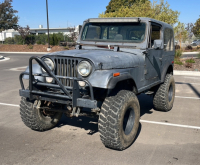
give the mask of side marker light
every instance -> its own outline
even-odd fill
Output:
[[[114,73],[113,76],[114,77],[120,76],[120,75],[119,71],[118,73]]]

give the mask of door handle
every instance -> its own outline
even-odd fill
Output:
[[[162,63],[162,58],[160,58],[159,59]]]

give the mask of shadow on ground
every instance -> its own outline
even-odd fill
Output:
[[[98,132],[98,119],[86,117],[79,117],[69,118],[64,115],[63,114],[62,118],[57,127],[62,127],[66,125],[68,125],[80,128],[91,131],[87,134],[89,135],[92,135]],[[150,96],[144,94],[140,94],[138,97],[139,103],[140,103],[141,115],[142,116],[146,114],[150,114],[154,112],[152,111],[153,105],[153,98]],[[137,137],[138,137],[141,130],[141,123],[140,126],[138,130],[138,134]]]
[[[152,114],[153,112],[153,107],[154,109],[153,102],[153,96],[149,95],[141,94],[138,96],[138,98],[140,105],[140,116],[142,116],[146,114]]]
[[[196,96],[200,98],[200,92],[190,83],[177,82],[174,84],[185,84],[189,86],[192,91],[195,91],[193,92],[197,95]]]
[[[68,125],[81,128],[87,130],[91,131],[87,134],[89,135],[92,135],[97,132],[98,132],[98,119],[86,117],[80,117],[76,118],[78,117],[69,118],[67,117],[63,114],[62,118],[57,127],[62,127],[66,125]]]

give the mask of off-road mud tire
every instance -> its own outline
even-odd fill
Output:
[[[41,110],[35,108],[34,105],[34,101],[30,101],[27,99],[23,97],[21,98],[20,107],[20,113],[22,120],[26,126],[32,129],[32,130],[39,131],[45,131],[53,128],[57,125],[60,120],[62,116],[62,113],[60,112],[56,112],[52,115],[50,116],[46,116],[43,114],[42,114]]]
[[[136,96],[133,92],[122,90],[115,96],[106,98],[102,106],[99,119],[98,126],[101,140],[106,147],[118,150],[123,150],[130,146],[133,142],[137,134],[138,129],[139,125],[140,113],[140,108],[138,100]],[[127,111],[129,112],[129,109],[131,109],[131,112],[134,112],[134,120],[131,120],[133,124],[130,128],[128,134],[124,133],[126,132],[123,127],[124,118]]]
[[[154,108],[157,110],[166,112],[171,110],[172,109],[175,97],[175,83],[174,78],[172,74],[167,74],[165,78],[165,79],[164,83],[160,85],[156,92],[153,100]]]

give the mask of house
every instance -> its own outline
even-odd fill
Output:
[[[18,31],[16,31],[13,29],[7,29],[9,30],[2,31],[0,34],[0,41],[5,41],[5,39],[11,37],[11,38],[15,36],[15,35],[19,35]]]
[[[81,27],[80,25],[76,27],[60,28],[49,28],[49,32],[50,34],[57,33],[63,33],[65,35],[69,35],[74,32],[79,33],[80,31]],[[18,31],[16,31],[13,29],[7,29],[9,30],[2,31],[0,34],[0,41],[5,41],[6,38],[13,37],[16,35],[19,35]],[[39,25],[39,28],[30,28],[30,33],[36,35],[44,34],[48,34],[48,32],[47,28],[43,28],[43,26],[41,25]]]
[[[70,27],[66,28],[49,28],[49,32],[50,34],[57,33],[63,33],[65,35],[69,35],[76,30],[74,29],[76,28]],[[48,34],[48,30],[47,28],[43,28],[43,26],[41,25],[39,25],[39,28],[30,28],[30,33],[33,34],[37,35],[42,34]]]

